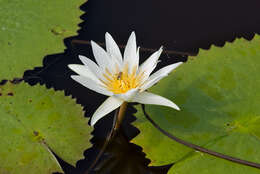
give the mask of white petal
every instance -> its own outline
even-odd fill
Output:
[[[171,101],[161,96],[147,92],[141,92],[143,93],[139,93],[134,97],[133,97],[132,101],[135,102],[141,103],[144,104],[150,104],[166,106],[171,107],[177,110],[180,110],[180,108],[175,104]]]
[[[136,61],[137,71],[139,67],[139,60],[140,54],[139,56],[140,48],[139,46],[137,49],[137,54],[136,52],[137,56],[137,63]]]
[[[127,63],[128,65],[129,73],[131,73],[134,67],[137,66],[138,66],[137,54],[136,41],[136,37],[134,32],[132,32],[128,40],[124,53],[124,67]]]
[[[97,76],[90,70],[89,69],[87,66],[75,64],[69,64],[68,67],[75,72],[80,75],[85,77],[89,78],[99,84],[101,83]]]
[[[158,62],[158,60],[163,50],[161,46],[160,49],[154,53],[143,63],[141,65],[139,68],[138,73],[140,73],[144,72],[145,74],[145,79],[143,80],[146,80],[149,76],[151,73],[155,68]]]
[[[123,100],[121,100],[112,96],[113,97],[110,97],[103,102],[95,112],[92,117],[91,120],[91,126],[92,126],[100,119],[117,108],[123,103]]]
[[[165,77],[172,71],[184,62],[177,62],[179,63],[172,64],[162,68],[150,76],[146,82],[140,87],[141,89],[140,93],[141,92],[149,88],[159,81],[163,78]]]
[[[111,68],[113,68],[111,65],[111,59],[110,57],[105,50],[93,41],[91,41],[92,49],[95,59],[100,68],[104,71],[106,67],[107,68],[111,71]]]
[[[109,96],[113,95],[113,93],[109,91],[104,87],[98,84],[94,81],[89,78],[82,76],[76,75],[72,75],[71,78],[81,84],[89,89],[101,94]]]
[[[79,54],[79,59],[81,60],[83,64],[87,66],[91,72],[97,76],[98,78],[103,79],[104,79],[102,73],[101,69],[99,68],[97,64],[90,59],[84,56],[80,55]]]
[[[119,94],[114,94],[114,96],[121,99],[125,101],[131,101],[132,98],[138,93],[138,89],[137,88],[133,88],[135,89],[132,89],[126,92],[127,93]]]
[[[106,49],[109,55],[112,57],[116,58],[119,63],[122,64],[122,55],[118,46],[112,37],[108,32],[106,32],[105,37],[106,45]]]

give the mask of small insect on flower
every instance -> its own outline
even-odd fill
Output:
[[[136,37],[134,32],[132,32],[126,45],[123,57],[118,46],[112,37],[109,33],[105,33],[106,51],[93,41],[91,41],[92,50],[96,61],[96,63],[84,56],[78,56],[84,65],[69,64],[68,67],[80,75],[72,75],[71,78],[88,88],[101,94],[110,96],[95,112],[91,120],[91,124],[92,126],[100,119],[117,108],[125,102],[136,102],[144,104],[150,104],[161,105],[171,107],[177,110],[180,110],[178,106],[171,101],[161,96],[147,92],[145,91],[167,75],[172,71],[183,63],[181,62],[169,65],[159,70],[151,75],[157,64],[162,51],[162,47],[154,53],[143,63],[139,67],[139,47],[136,46]]]
[[[122,76],[123,73],[121,72],[119,72],[117,78],[117,80],[120,80]]]

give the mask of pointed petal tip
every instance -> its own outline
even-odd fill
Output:
[[[159,58],[162,52],[163,52],[163,48],[161,46],[157,52]]]
[[[182,110],[174,103],[172,101],[171,103],[165,104],[161,104],[161,105],[170,107],[178,111]]]
[[[91,118],[90,125],[93,127],[97,121],[96,119],[96,121],[92,119]]]
[[[76,70],[77,72],[76,68],[77,70],[77,66],[80,66],[77,64],[69,64],[67,65],[69,69],[77,73]]]
[[[178,62],[172,65],[176,66],[174,68],[174,69],[178,67],[182,64],[184,63],[182,62]]]
[[[67,65],[70,69],[72,66],[72,68],[76,66],[81,66],[81,64],[69,64]]]
[[[73,64],[68,64],[67,67],[72,70],[72,68],[71,68]]]
[[[181,111],[181,110],[176,104],[175,108],[176,110]]]
[[[175,69],[181,65],[182,64],[184,63],[182,62],[178,62],[170,65],[168,66],[172,68],[172,70],[171,71]],[[166,67],[167,67],[167,66],[166,65]]]
[[[136,36],[135,31],[132,31],[130,37],[129,38],[136,40]]]
[[[105,35],[105,37],[110,36],[112,35],[108,32],[106,32]]]
[[[111,35],[107,32],[105,34],[105,38],[108,39],[110,39]]]
[[[73,80],[79,76],[81,75],[72,75],[70,76]]]
[[[84,64],[84,60],[87,59],[88,59],[88,58],[82,55],[78,55],[78,57],[83,64]]]
[[[93,48],[94,46],[95,48],[99,46],[95,41],[91,40],[90,42],[91,44],[92,50]]]
[[[98,119],[94,119],[94,117],[93,116],[95,115],[93,115],[91,119],[90,122],[90,126],[94,127],[93,126],[99,121]]]
[[[176,104],[171,101],[171,104],[169,105],[168,106],[178,111],[182,110],[176,105]]]
[[[82,55],[78,55],[79,58],[86,58],[86,57]]]

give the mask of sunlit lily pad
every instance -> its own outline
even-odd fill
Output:
[[[75,1],[67,0],[63,1],[57,0],[44,0],[40,1],[30,0],[13,0],[11,1],[0,1],[0,46],[1,44],[0,51],[1,53],[0,58],[1,62],[0,67],[0,79],[11,79],[15,77],[22,77],[24,71],[37,66],[41,66],[42,62],[44,56],[51,54],[62,52],[65,48],[63,41],[64,38],[70,36],[75,35],[78,28],[78,24],[80,23],[80,16],[83,12],[79,8],[86,0],[79,0]]]
[[[32,87],[24,83],[17,85],[10,83],[0,86],[0,135],[1,139],[0,144],[0,173],[3,174],[7,173],[18,174],[24,173],[29,174],[50,174],[53,172],[62,172],[61,168],[50,150],[54,151],[55,153],[65,161],[75,166],[76,162],[77,161],[83,158],[83,152],[92,145],[89,141],[90,137],[91,127],[87,125],[87,120],[84,115],[81,105],[76,104],[75,100],[64,96],[64,92],[60,92],[52,90],[48,90],[44,87],[39,85]]]
[[[182,139],[218,152],[254,162],[260,163],[260,76],[260,37],[257,36],[250,42],[243,39],[238,39],[233,43],[227,43],[223,48],[217,47],[213,47],[209,50],[200,50],[199,55],[195,58],[190,58],[188,62],[179,67],[176,71],[152,88],[151,91],[166,97],[174,101],[182,109],[179,112],[169,108],[157,106],[147,106],[147,111],[156,122],[163,128]],[[234,174],[242,174],[246,173],[255,174],[259,174],[260,170],[253,168],[236,164],[192,150],[171,140],[162,134],[147,121],[139,106],[135,124],[141,131],[140,135],[132,141],[142,146],[154,165],[160,165],[175,162],[169,173],[178,174],[196,173],[203,174],[221,174],[225,173]]]

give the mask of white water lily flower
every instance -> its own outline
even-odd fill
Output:
[[[183,63],[181,62],[169,65],[150,75],[155,68],[158,62],[158,60],[162,52],[162,47],[154,53],[143,63],[139,67],[139,49],[136,45],[136,37],[134,32],[132,32],[125,48],[124,55],[124,59],[122,56],[119,48],[109,33],[105,33],[106,51],[94,42],[91,41],[92,50],[97,64],[88,58],[83,56],[78,56],[84,65],[70,64],[68,67],[80,75],[72,75],[71,78],[88,88],[101,94],[109,96],[99,108],[95,112],[91,120],[91,127],[100,119],[120,106],[124,102],[136,102],[144,104],[150,104],[161,105],[171,107],[177,110],[180,110],[178,106],[171,101],[161,96],[154,94],[145,91],[171,72],[173,70]]]

